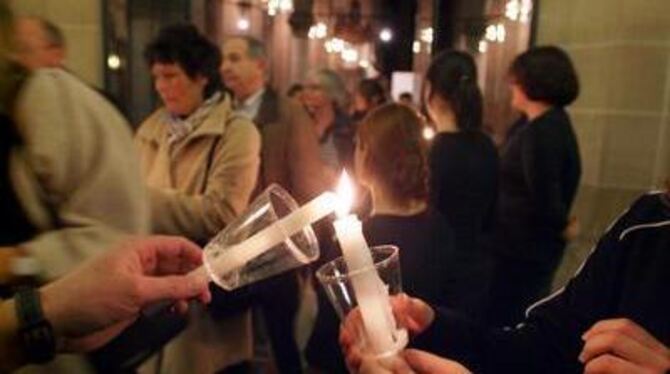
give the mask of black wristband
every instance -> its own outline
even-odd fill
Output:
[[[19,334],[23,350],[28,362],[41,364],[50,361],[55,356],[55,339],[51,323],[45,319],[41,304],[40,294],[37,290],[32,288],[23,287],[18,289],[14,297],[17,317],[19,324]]]

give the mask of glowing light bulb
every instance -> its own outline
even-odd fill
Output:
[[[420,39],[424,42],[428,44],[432,44],[433,42],[434,34],[434,30],[431,26],[426,28],[422,29],[420,33]]]
[[[416,39],[413,43],[412,47],[413,53],[417,54],[421,52],[421,42],[417,40]]]
[[[379,34],[379,37],[382,42],[387,43],[391,41],[393,37],[392,31],[390,29],[386,28],[385,28],[381,30]]]
[[[237,28],[240,30],[245,31],[249,29],[250,25],[250,24],[249,20],[245,18],[242,18],[237,21]]]
[[[107,59],[107,66],[112,70],[116,70],[120,69],[121,65],[121,60],[119,56],[115,54],[110,54]]]
[[[485,40],[480,40],[478,45],[478,49],[480,53],[486,53],[488,49],[488,42]]]

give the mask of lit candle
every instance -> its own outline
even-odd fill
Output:
[[[363,271],[351,277],[354,290],[370,347],[375,354],[381,354],[391,352],[396,346],[394,341],[395,323],[390,304],[387,289],[376,271]],[[353,198],[353,188],[345,171],[342,177],[338,189],[339,205],[337,211],[338,218],[334,223],[334,227],[349,273],[353,273],[361,269],[375,268],[371,253],[362,232],[362,224],[355,215],[349,213]]]
[[[224,275],[243,266],[266,251],[286,240],[308,226],[331,213],[336,209],[338,202],[337,196],[332,192],[325,192],[300,208],[293,211],[273,224],[259,231],[243,241],[228,248],[219,256],[208,261],[206,260],[204,266],[191,272],[192,276],[217,278],[211,274]]]

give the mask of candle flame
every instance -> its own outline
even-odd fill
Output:
[[[345,169],[342,173],[337,189],[337,195],[339,200],[336,212],[338,217],[342,217],[346,216],[349,212],[353,204],[354,194],[352,181]]]

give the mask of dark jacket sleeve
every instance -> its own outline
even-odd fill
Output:
[[[570,207],[565,205],[561,187],[562,180],[561,171],[563,152],[561,148],[563,141],[547,131],[546,125],[540,128],[540,124],[531,124],[529,130],[524,135],[522,146],[522,159],[524,175],[529,188],[532,205],[535,209],[535,218],[537,223],[554,232],[562,232],[566,225]]]
[[[649,201],[647,197],[640,200],[609,229],[573,279],[561,290],[530,307],[525,322],[512,329],[488,330],[451,311],[439,310],[438,315],[431,327],[413,342],[416,346],[459,361],[476,373],[581,373],[584,369],[577,359],[583,345],[581,335],[597,321],[621,316],[615,306],[627,288],[625,283],[624,269],[637,266],[631,259],[631,253],[640,250],[633,241],[621,240],[622,233],[640,222],[639,218],[642,205]],[[654,243],[663,245],[657,232],[644,238],[644,247],[648,248]],[[657,289],[646,287],[647,292],[652,293]],[[658,253],[668,253],[664,250]]]

